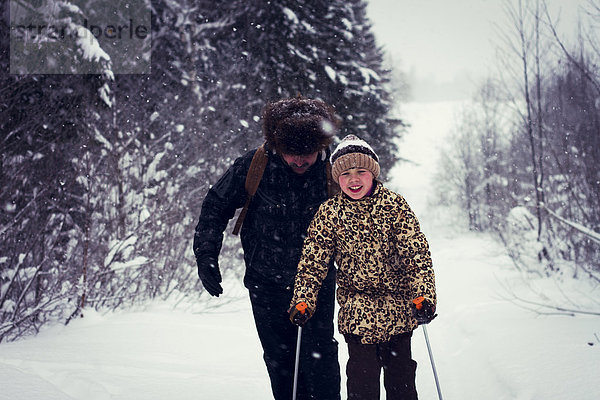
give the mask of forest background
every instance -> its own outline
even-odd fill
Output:
[[[341,135],[355,132],[375,146],[385,172],[397,162],[398,146],[406,129],[399,104],[411,98],[405,75],[386,64],[384,51],[375,41],[364,1],[244,1],[222,2],[177,0],[147,0],[106,2],[100,1],[15,0],[3,2],[0,35],[0,182],[0,342],[36,332],[51,322],[67,323],[87,308],[102,311],[142,306],[152,299],[168,298],[183,302],[197,302],[202,294],[191,250],[192,231],[205,193],[236,157],[262,142],[260,112],[267,101],[299,94],[324,100],[335,106],[343,122]],[[457,208],[471,229],[496,232],[518,268],[528,274],[557,277],[566,274],[597,283],[600,279],[600,95],[599,2],[590,1],[581,16],[581,28],[574,43],[565,43],[556,32],[554,18],[541,0],[503,2],[511,24],[500,30],[499,71],[489,77],[458,119],[453,138],[442,155],[439,177],[439,202]],[[220,264],[234,274],[244,274],[238,242],[227,234]],[[118,26],[131,28],[128,42],[113,30]],[[566,312],[583,312],[575,306]]]

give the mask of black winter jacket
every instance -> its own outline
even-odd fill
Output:
[[[291,291],[308,225],[319,207],[328,197],[326,170],[326,157],[319,156],[316,163],[302,175],[295,174],[280,156],[267,149],[269,159],[257,191],[250,204],[240,234],[246,267],[244,282],[248,289],[269,289],[281,288]],[[243,207],[247,197],[244,185],[246,177],[255,149],[238,158],[207,194],[202,205],[201,213],[195,231],[193,248],[197,258],[209,256],[217,258],[221,248],[224,230],[237,209]],[[329,279],[334,280],[333,268],[330,268]]]

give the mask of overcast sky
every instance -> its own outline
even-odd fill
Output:
[[[498,26],[505,27],[503,8],[503,0],[368,0],[368,15],[373,25],[373,30],[378,41],[393,58],[395,67],[400,67],[412,80],[413,100],[440,100],[472,97],[477,84],[493,70],[495,49],[498,42]],[[561,18],[560,27],[575,33],[576,17],[578,4],[585,4],[586,0],[549,0],[554,13],[560,12]]]

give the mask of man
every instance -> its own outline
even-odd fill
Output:
[[[267,105],[263,113],[263,129],[268,160],[257,191],[249,205],[241,231],[241,239],[246,267],[244,283],[249,292],[255,323],[262,346],[275,400],[288,400],[292,398],[297,328],[290,323],[287,312],[292,295],[293,283],[307,228],[318,208],[328,198],[328,147],[337,130],[338,120],[332,107],[321,101],[298,97],[276,101]],[[200,278],[206,290],[215,297],[223,293],[218,261],[224,230],[237,209],[243,206],[247,198],[245,181],[255,149],[238,158],[206,195],[195,231],[194,248]],[[338,345],[334,338],[334,323],[335,269],[330,264],[329,272],[323,283],[315,313],[303,329],[297,395],[297,399],[340,400],[340,375],[338,359]]]

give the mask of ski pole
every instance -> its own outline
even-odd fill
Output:
[[[302,326],[299,325],[298,328],[297,342],[296,346],[295,365],[294,372],[293,389],[292,400],[296,400],[297,389],[297,385],[299,366],[300,350],[301,342]],[[307,304],[303,302],[296,305],[296,309],[302,314],[306,313]]]
[[[430,360],[432,367],[433,372],[437,390],[439,400],[443,400],[442,397],[440,386],[437,373],[433,356],[431,348],[427,330],[426,325],[421,325],[423,329],[424,334],[429,355]]]
[[[425,338],[427,348],[432,368],[438,394],[439,400],[443,400],[440,386],[436,368],[431,348],[428,334],[426,324],[419,324],[422,326]],[[417,310],[419,310],[423,307],[422,303],[425,299],[423,297],[419,297],[413,301]]]

